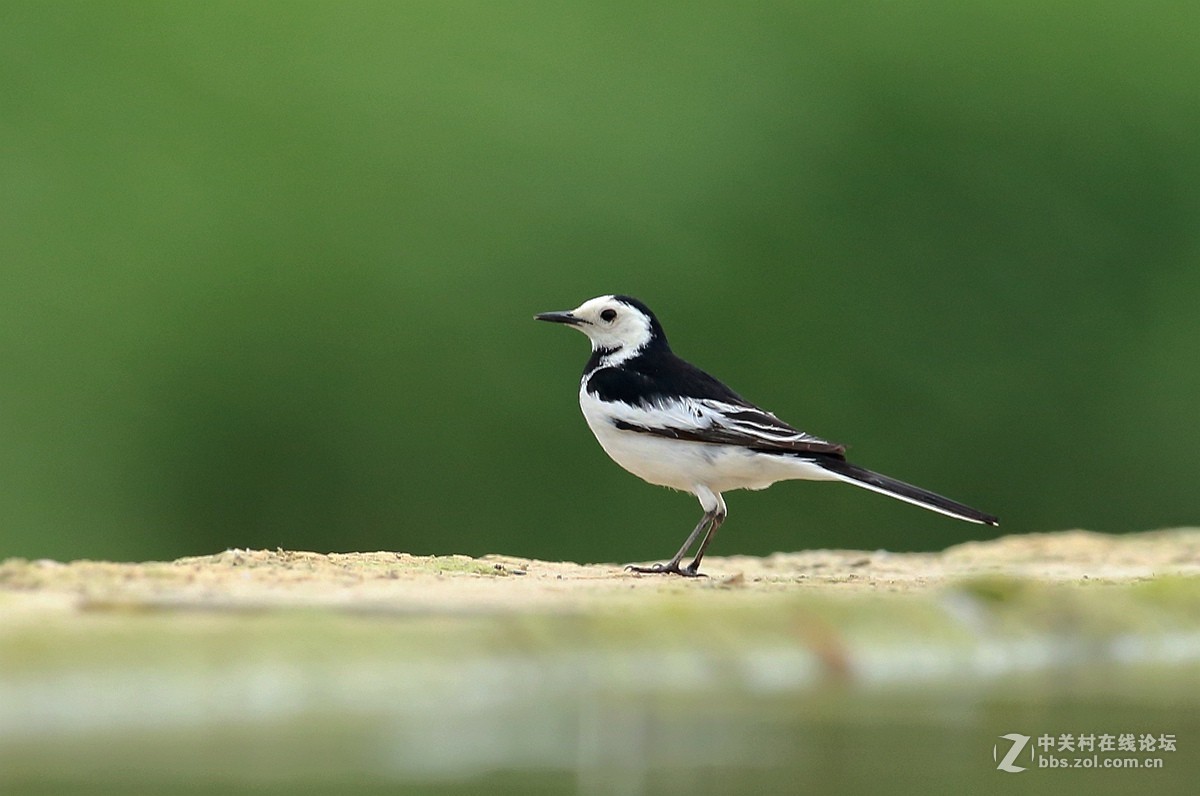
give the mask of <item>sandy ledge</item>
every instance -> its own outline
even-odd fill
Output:
[[[298,551],[233,550],[168,562],[124,563],[11,559],[0,563],[0,598],[9,609],[57,606],[66,609],[136,606],[169,608],[376,607],[409,612],[471,610],[526,612],[583,608],[598,601],[624,603],[653,593],[676,594],[700,592],[792,593],[833,596],[864,593],[917,593],[933,591],[947,584],[981,578],[1019,578],[1054,584],[1123,584],[1165,576],[1200,576],[1200,529],[1177,529],[1117,536],[1084,531],[1020,535],[958,545],[939,553],[892,553],[884,551],[819,550],[761,556],[712,557],[705,560],[706,579],[628,573],[620,565],[553,562],[507,556],[416,556],[401,552],[321,553]]]

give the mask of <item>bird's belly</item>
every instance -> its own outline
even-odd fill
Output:
[[[676,440],[647,433],[618,429],[605,418],[585,413],[589,426],[606,453],[623,468],[650,483],[692,493],[699,485],[718,493],[736,489],[763,489],[778,481],[788,479],[829,479],[834,477],[815,465],[796,457],[759,453],[735,446]]]

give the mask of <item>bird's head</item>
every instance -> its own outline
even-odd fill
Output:
[[[537,314],[536,319],[569,325],[587,335],[591,341],[593,351],[603,353],[611,365],[615,361],[622,361],[649,347],[659,345],[666,347],[666,338],[661,326],[652,311],[639,300],[625,295],[606,295],[589,300],[573,310]]]

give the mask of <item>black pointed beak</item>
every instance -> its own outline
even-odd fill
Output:
[[[571,325],[579,325],[585,322],[569,311],[561,311],[559,312],[551,312],[541,313],[534,316],[536,320],[546,321]]]

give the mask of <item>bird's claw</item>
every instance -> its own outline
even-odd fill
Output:
[[[624,570],[642,574],[673,574],[685,577],[707,577],[707,575],[701,573],[695,565],[690,565],[686,567],[680,567],[679,562],[667,563],[669,564],[656,563],[647,567],[631,565],[627,565]]]

